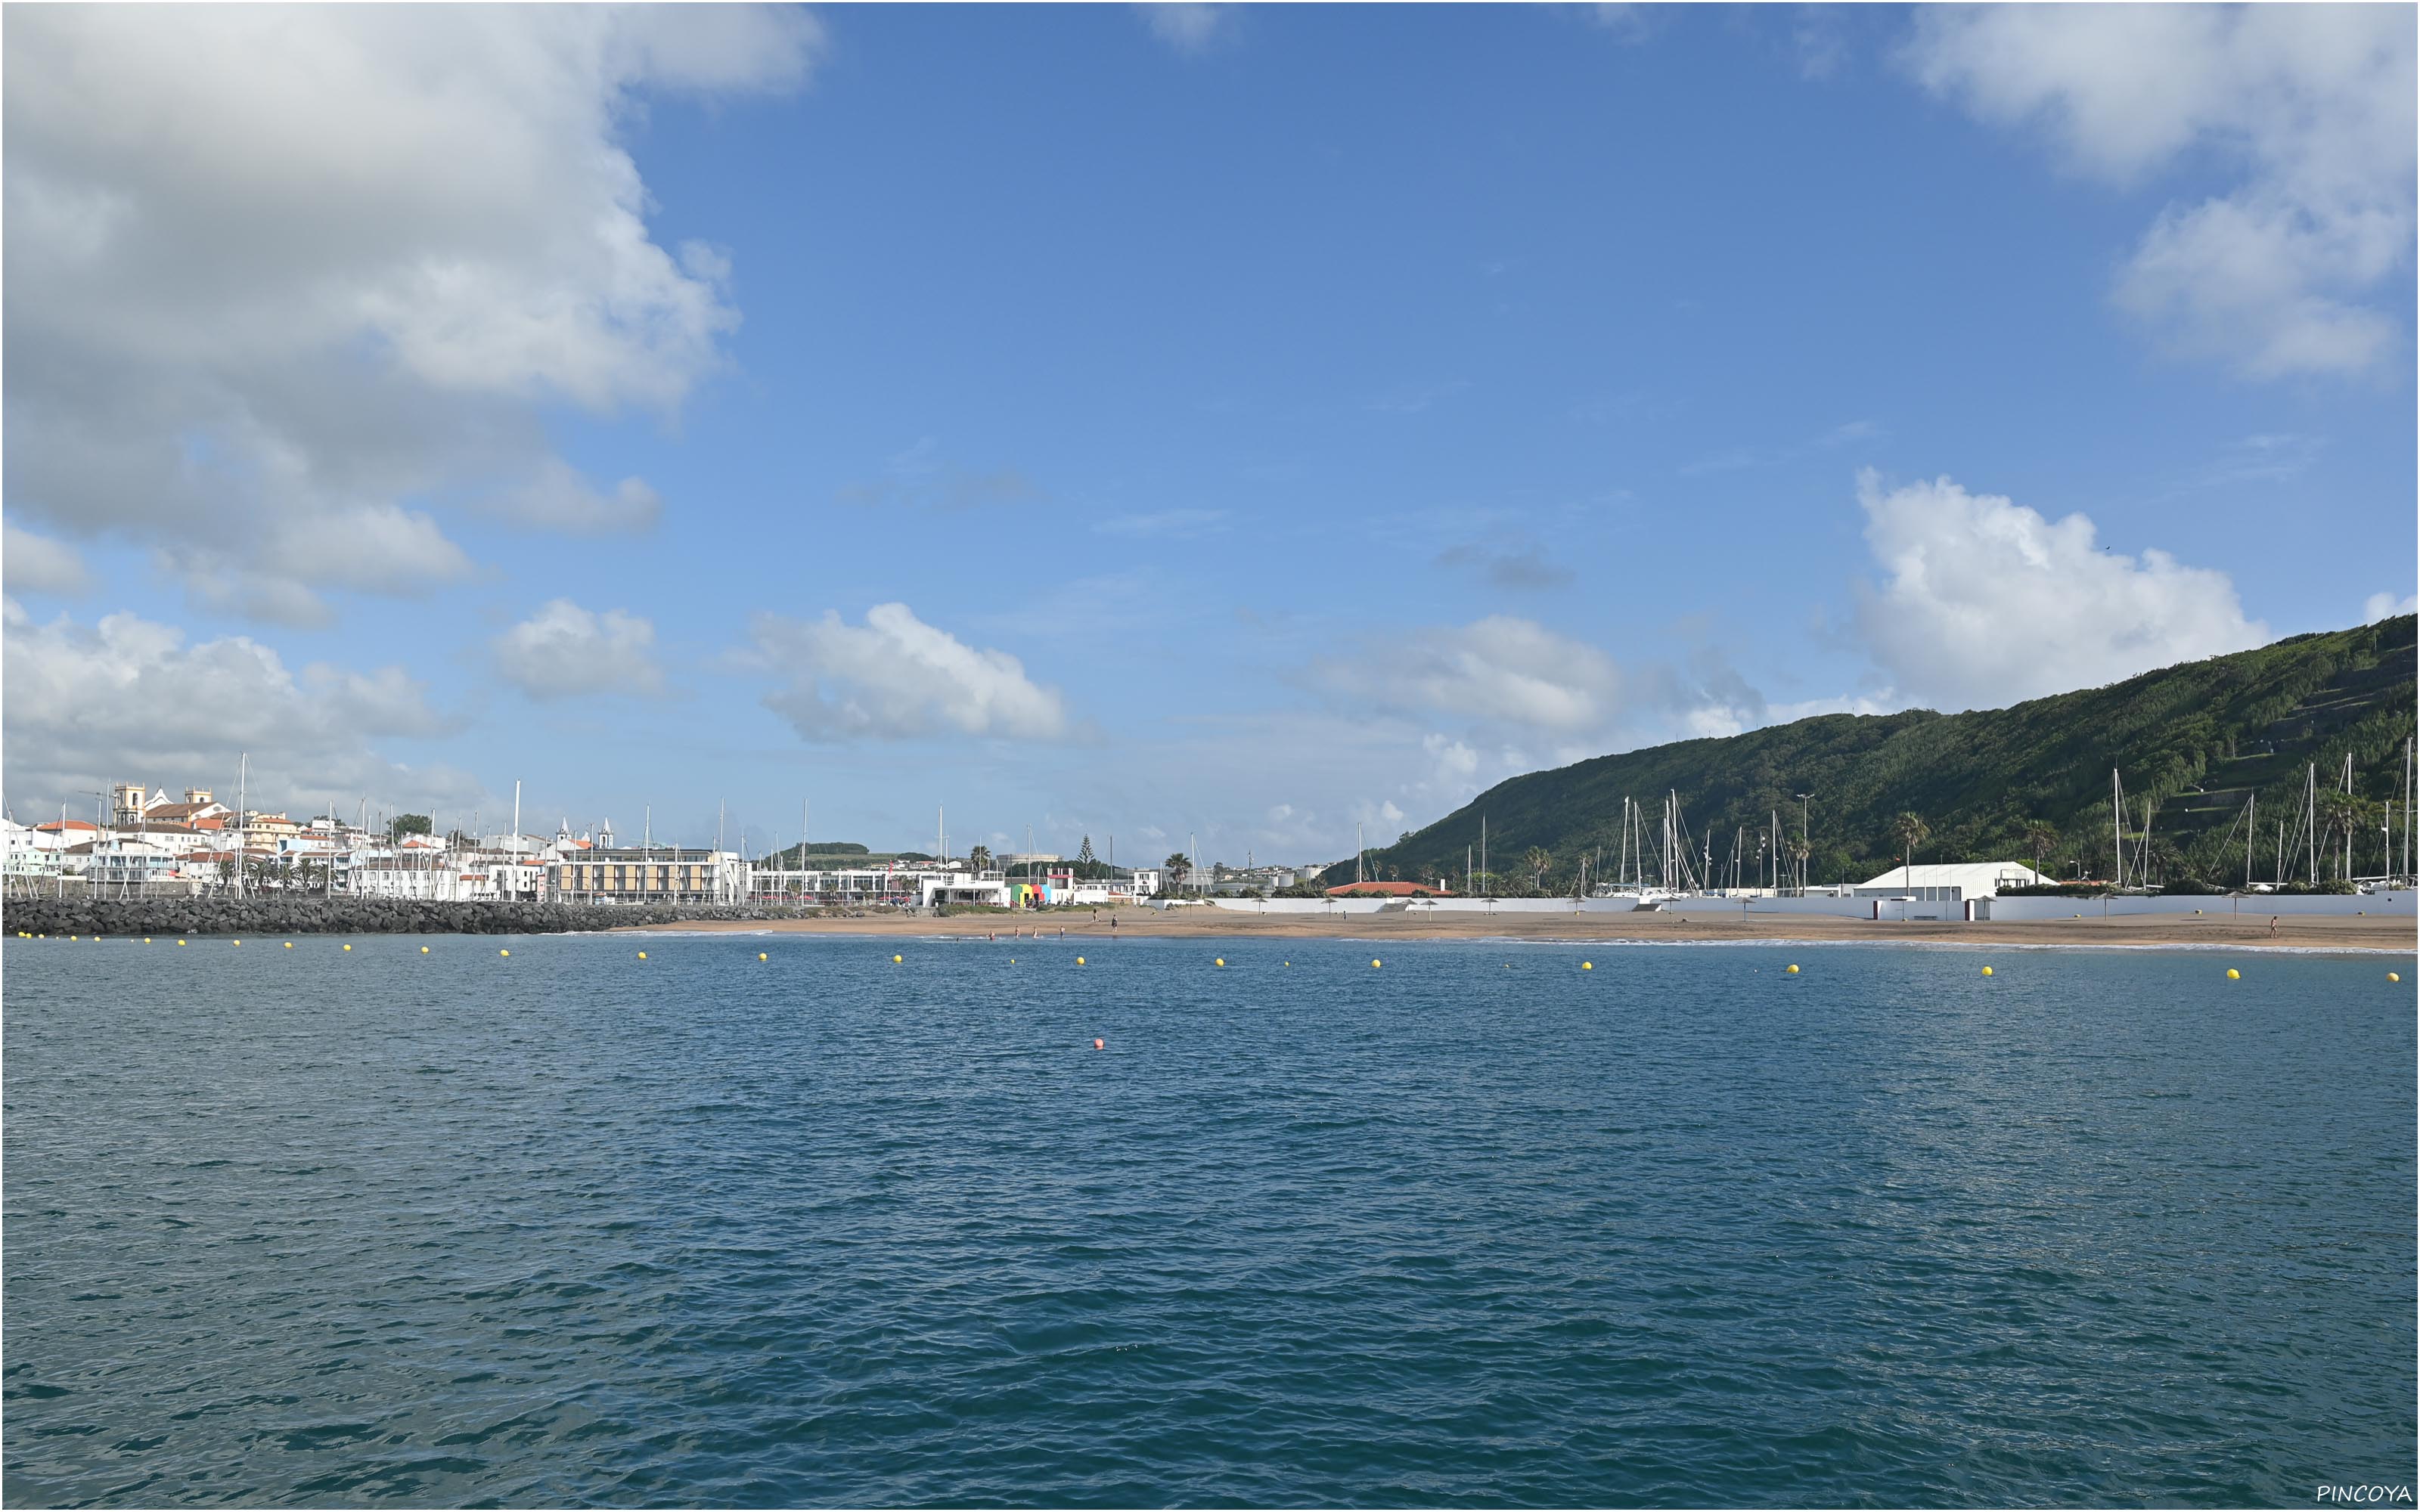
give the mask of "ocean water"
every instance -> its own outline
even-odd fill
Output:
[[[2414,969],[2410,958],[2146,951],[1430,944],[1322,942],[953,942],[725,936],[470,939],[8,941],[5,953],[5,1495],[8,1504],[2309,1504],[2320,1484],[2414,1484]]]

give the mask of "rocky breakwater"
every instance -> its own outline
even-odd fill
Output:
[[[799,917],[799,909],[751,905],[670,904],[622,905],[439,902],[374,898],[268,897],[135,900],[52,898],[8,900],[0,912],[8,938],[21,932],[38,934],[252,935],[331,933],[502,934],[586,932],[638,925],[713,920],[758,921]]]

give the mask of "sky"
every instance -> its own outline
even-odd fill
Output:
[[[90,810],[109,783],[205,787],[298,812],[408,810],[499,830],[520,782],[523,825],[770,846],[814,838],[930,851],[944,805],[950,847],[1322,861],[1428,824],[1507,776],[1606,752],[1826,713],[1988,707],[2414,608],[2414,10],[2411,8],[1097,7],[10,8],[5,55],[5,439],[0,781],[19,821]]]

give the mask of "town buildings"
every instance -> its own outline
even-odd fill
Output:
[[[1119,872],[1037,853],[975,868],[963,859],[896,858],[801,868],[769,867],[721,847],[616,844],[610,826],[575,836],[566,821],[552,837],[512,833],[395,834],[367,823],[366,806],[356,824],[333,811],[305,815],[225,804],[208,788],[167,789],[123,781],[98,797],[91,820],[66,816],[31,825],[0,818],[0,886],[13,895],[57,892],[122,897],[256,893],[376,897],[442,902],[559,902],[591,903],[772,903],[833,908],[977,906],[1035,908],[1140,903],[1161,895],[1173,875],[1156,867]],[[1311,872],[1264,866],[1195,873],[1202,891],[1259,893],[1288,886]]]

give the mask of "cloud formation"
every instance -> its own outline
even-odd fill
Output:
[[[2180,352],[2216,357],[2250,378],[2369,372],[2390,364],[2410,340],[2396,306],[2408,291],[2414,226],[2415,27],[2409,7],[2343,6],[2123,6],[1920,7],[1904,60],[1926,88],[1988,123],[2040,127],[2071,166],[2113,183],[2129,184],[2188,157],[2226,164],[2234,186],[2197,203],[2171,202],[2143,236],[2112,291],[2115,301]]]
[[[5,588],[10,593],[40,593],[63,595],[80,594],[91,587],[90,576],[78,551],[62,541],[23,530],[10,522],[0,526],[0,573],[5,573]]]
[[[1857,479],[1867,540],[1886,580],[1861,599],[1855,617],[1869,655],[1895,681],[1900,698],[1952,709],[1993,705],[2113,682],[2156,668],[2261,645],[2270,638],[2266,625],[2245,619],[2231,579],[2218,570],[2185,566],[2162,550],[2146,550],[2139,560],[2101,546],[2092,520],[2078,512],[2054,521],[2004,497],[1972,494],[1946,476],[1888,490],[1870,469]]]
[[[2391,593],[2380,593],[2369,595],[2365,604],[2364,612],[2364,624],[2374,623],[2383,619],[2420,612],[2420,594],[2406,594],[2399,598]]]
[[[754,656],[783,677],[787,684],[762,700],[809,741],[892,740],[944,734],[1048,741],[1066,737],[1070,727],[1061,692],[1030,680],[1017,657],[1001,650],[973,648],[920,619],[902,602],[872,607],[862,625],[848,625],[832,610],[818,621],[803,622],[766,613],[753,617]]]
[[[661,501],[656,490],[638,476],[623,478],[611,494],[603,493],[568,465],[556,458],[547,458],[527,481],[504,490],[499,501],[499,513],[509,521],[533,529],[584,535],[642,532],[654,527],[660,516]]]
[[[273,650],[243,636],[186,645],[178,629],[119,612],[85,626],[65,616],[39,625],[10,600],[0,642],[0,665],[8,691],[0,721],[8,754],[7,796],[29,814],[54,810],[64,801],[74,814],[89,812],[94,793],[120,780],[221,788],[231,803],[240,756],[250,753],[249,796],[255,807],[352,797],[434,811],[470,809],[485,797],[480,783],[452,768],[403,766],[377,753],[374,740],[442,734],[448,723],[427,706],[422,687],[395,666],[365,673],[317,663],[291,672]]]
[[[510,627],[492,642],[493,662],[500,676],[528,696],[540,701],[596,693],[657,694],[663,690],[663,677],[653,653],[655,631],[652,622],[617,609],[596,613],[565,597],[545,603],[532,617]]]
[[[1190,54],[1204,53],[1232,34],[1236,23],[1233,5],[1169,0],[1165,3],[1148,3],[1138,6],[1154,36],[1178,52]]]
[[[1531,731],[1568,734],[1607,728],[1620,705],[1624,678],[1611,657],[1596,648],[1557,634],[1533,621],[1498,614],[1458,627],[1431,627],[1391,635],[1352,659],[1327,658],[1314,665],[1314,678],[1332,693],[1395,714],[1513,726]]]
[[[469,567],[431,509],[480,509],[551,530],[626,529],[652,520],[655,501],[637,479],[599,495],[553,455],[539,421],[543,406],[670,412],[721,361],[720,341],[736,324],[722,255],[701,244],[666,250],[649,237],[646,190],[616,131],[644,90],[757,91],[791,88],[803,79],[817,36],[804,13],[760,8],[54,8],[11,19],[5,66],[7,497],[10,508],[80,536],[111,534],[158,548],[162,563],[212,605],[288,621],[324,619],[321,591],[407,592],[459,578]]]

